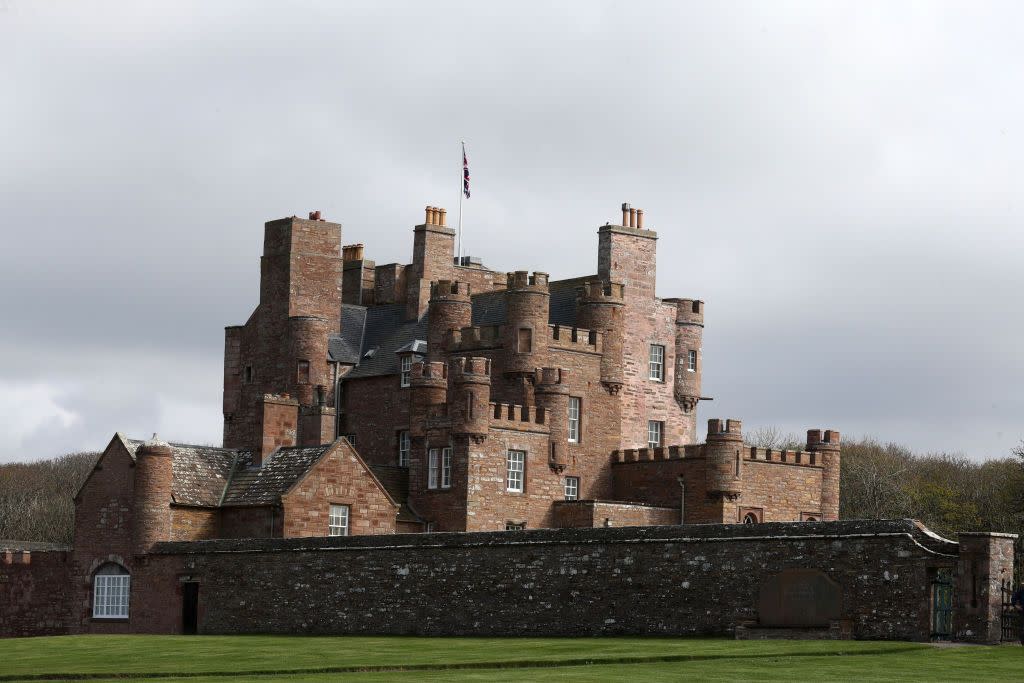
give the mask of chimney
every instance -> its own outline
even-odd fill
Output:
[[[625,227],[629,225],[629,221],[630,207],[629,203],[623,203],[621,207],[622,211],[622,219],[621,226]]]
[[[644,213],[642,209],[636,209],[636,227],[639,229],[643,229],[643,215]]]
[[[259,400],[259,408],[257,414],[259,418],[256,445],[253,455],[253,465],[261,466],[265,459],[278,448],[295,446],[297,442],[298,410],[298,401],[287,394],[265,394]]]

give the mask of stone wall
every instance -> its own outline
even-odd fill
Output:
[[[0,636],[29,636],[60,635],[67,632],[69,615],[69,559],[67,551],[46,551],[40,552],[0,550]]]
[[[816,568],[842,587],[842,617],[849,621],[854,638],[924,640],[929,638],[930,578],[938,567],[956,567],[958,545],[927,534],[910,520],[543,530],[508,533],[442,534],[159,544],[147,570],[166,577],[182,573],[201,583],[202,633],[297,633],[556,636],[632,634],[663,635],[731,634],[740,622],[756,622],[760,584],[785,569]]]
[[[624,503],[611,501],[586,500],[562,501],[554,503],[554,514],[557,528],[654,526],[679,524],[680,511],[678,507],[658,507],[650,505]]]

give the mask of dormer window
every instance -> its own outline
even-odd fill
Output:
[[[412,354],[402,355],[400,362],[401,363],[400,370],[401,374],[400,377],[400,387],[410,387],[410,379],[413,362],[413,358]]]

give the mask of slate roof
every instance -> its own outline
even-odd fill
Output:
[[[269,505],[279,502],[281,495],[287,492],[334,444],[327,444],[309,447],[296,447],[280,448],[264,461],[262,467],[252,466],[251,455],[247,452],[239,452],[240,458],[228,484],[221,503],[223,506],[246,505]]]
[[[208,446],[172,443],[174,454],[172,465],[172,498],[175,503],[190,505],[215,507],[219,505],[226,486],[237,461],[248,462],[252,455],[247,451],[239,451]],[[134,459],[138,447],[144,443],[142,440],[125,439],[125,445]]]
[[[362,306],[346,304],[342,306],[341,317],[342,331],[340,335],[333,335],[329,338],[328,357],[330,361],[355,365],[359,361],[363,340],[367,309]]]
[[[345,379],[395,374],[400,371],[399,360],[396,351],[418,339],[423,340],[427,338],[427,317],[423,316],[420,320],[405,320],[405,304],[387,304],[365,308],[365,326],[361,333],[362,340],[358,365],[345,375]],[[343,336],[348,339],[355,339],[356,331],[343,329]],[[374,350],[373,355],[367,356],[367,352]]]

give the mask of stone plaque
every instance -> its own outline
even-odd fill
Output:
[[[828,627],[831,621],[842,619],[842,587],[818,569],[787,569],[769,578],[761,585],[758,605],[759,625],[766,627]]]

